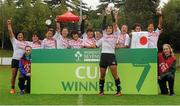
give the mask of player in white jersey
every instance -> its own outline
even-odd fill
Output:
[[[42,48],[47,49],[55,49],[56,47],[56,41],[53,37],[53,32],[50,30],[49,29],[46,33],[46,38],[44,38],[44,40],[42,42]]]
[[[100,67],[100,79],[99,81],[100,93],[98,94],[103,95],[104,95],[104,87],[106,71],[107,67],[109,67],[113,76],[115,80],[115,84],[117,88],[117,91],[115,95],[117,96],[121,96],[120,80],[118,75],[117,68],[117,63],[115,55],[115,47],[116,47],[119,34],[114,32],[117,27],[117,25],[115,24],[113,25],[109,25],[107,26],[105,31],[103,31],[103,36],[96,44],[97,47],[102,47],[101,52],[100,65],[99,63]],[[106,20],[106,17],[103,19]]]
[[[79,38],[79,36],[77,31],[73,31],[72,34],[72,38],[69,42],[70,49],[71,48],[82,48],[84,46],[82,44],[83,40]]]
[[[69,48],[69,39],[67,38],[69,31],[68,33],[68,29],[69,28],[65,27],[61,29],[60,24],[58,21],[56,24],[56,32],[54,36],[53,35],[54,40],[55,38],[57,42],[57,49],[62,49]]]
[[[102,31],[97,31],[96,30],[95,35],[96,42],[100,40],[102,37]]]
[[[141,24],[137,23],[136,22],[133,26],[133,31],[131,32],[140,32],[142,28],[141,29]]]
[[[158,38],[159,40],[159,35],[161,34],[162,24],[162,16],[163,15],[159,14],[159,18],[158,27],[155,32],[154,29],[154,24],[153,23],[149,23],[148,26],[147,31],[148,29],[148,42],[149,40],[148,48],[157,48]]]
[[[89,22],[87,15],[83,15],[82,20],[80,27],[81,32],[82,36],[82,39],[86,39],[87,37],[87,33],[86,33],[88,29],[92,29],[92,26]]]
[[[85,17],[84,15],[81,23],[81,29],[80,27],[81,31],[81,32],[83,40],[83,44],[82,44],[84,48],[95,48],[96,46],[96,39],[94,37],[94,32],[92,28],[88,26],[86,33],[84,30],[85,29],[84,26],[86,20],[88,23],[88,18],[85,14]]]
[[[32,42],[29,42],[29,46],[33,47],[31,48],[34,49],[41,49],[42,48],[41,43],[40,39],[39,41],[39,36],[37,34],[33,34],[32,37]]]
[[[118,36],[118,40],[117,43],[118,41],[118,46],[116,47],[121,48],[128,48],[129,47],[130,39],[128,34],[127,33],[128,28],[127,25],[122,25],[119,37]]]
[[[95,48],[96,46],[96,41],[94,37],[94,33],[92,29],[88,29],[86,33],[87,33],[87,38],[84,38],[83,40],[83,44],[82,44],[84,48]]]
[[[121,30],[120,31],[118,27],[118,30],[119,34],[117,44],[117,48],[128,48],[130,43],[130,38],[128,34],[127,35],[128,27],[128,26],[124,24],[124,25],[121,26]],[[118,24],[118,19],[117,14],[115,17],[115,22],[117,26]]]
[[[10,93],[13,94],[15,93],[15,82],[17,74],[17,73],[19,66],[19,61],[21,57],[22,57],[24,53],[24,49],[28,44],[28,42],[26,41],[24,41],[24,36],[23,32],[19,32],[17,35],[17,39],[16,39],[12,29],[11,20],[8,20],[7,23],[9,35],[13,48],[13,53],[11,66],[12,70],[11,83],[11,88]]]
[[[141,24],[137,23],[135,23],[132,28],[131,33],[129,33],[130,40],[130,44],[128,45],[131,45],[132,41],[132,33],[135,32],[141,32],[142,27]]]

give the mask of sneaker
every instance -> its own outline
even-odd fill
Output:
[[[176,96],[174,93],[172,94],[169,95],[171,96]]]
[[[21,95],[25,94],[25,91],[23,90],[21,90],[19,94]]]
[[[15,94],[15,89],[11,89],[10,92],[10,94]]]
[[[117,96],[122,96],[121,92],[118,92],[114,95]]]
[[[101,96],[105,95],[104,94],[104,92],[102,91],[98,94]]]

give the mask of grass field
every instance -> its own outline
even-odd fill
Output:
[[[166,96],[158,95],[153,96],[141,95],[124,95],[121,97],[116,97],[112,95],[106,95],[102,97],[97,95],[43,95],[23,95],[23,96],[18,94],[18,89],[17,85],[16,88],[17,93],[14,95],[9,94],[10,84],[11,71],[10,66],[0,66],[0,105],[14,105],[12,104],[19,105],[36,105],[34,104],[43,105],[148,105],[180,105],[180,67],[178,70],[176,74],[176,78],[175,87],[176,96],[172,97],[167,95]],[[12,55],[12,51],[8,50],[4,50],[0,49],[0,57],[11,57]],[[177,57],[180,57],[180,54],[176,54]]]
[[[11,50],[4,50],[0,48],[0,57],[12,57],[12,55],[13,51]]]
[[[120,97],[116,97],[113,95],[97,96],[99,95],[43,95],[36,95],[32,94],[30,95],[24,94],[26,95],[19,95],[18,92],[15,94],[13,95],[9,94],[10,82],[11,71],[10,66],[0,66],[0,105],[10,105],[14,104],[19,105],[19,104],[28,105],[36,105],[34,104],[43,105],[89,105],[136,105],[147,105],[145,104],[152,105],[176,105],[180,104],[180,69],[177,70],[176,77],[175,88],[176,96],[172,96],[174,97],[168,95],[164,96],[160,95],[149,96],[145,95],[124,95]],[[17,90],[18,91],[18,87],[16,85],[16,92]]]

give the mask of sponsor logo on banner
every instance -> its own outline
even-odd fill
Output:
[[[100,60],[100,52],[98,51],[86,51],[80,52],[82,51],[77,51],[74,55],[76,59],[75,60],[79,62],[79,61],[84,62],[99,62]]]
[[[83,54],[79,51],[78,51],[73,55],[76,57],[76,61],[81,61],[82,55]]]
[[[84,51],[84,62],[99,62],[100,58],[100,52],[98,51]]]

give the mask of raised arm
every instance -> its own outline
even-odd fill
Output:
[[[106,22],[107,18],[106,13],[105,13],[102,24],[102,31],[106,29]]]
[[[12,27],[11,20],[7,20],[7,23],[8,31],[10,39],[11,39],[15,36],[13,32]]]
[[[53,37],[55,39],[57,39],[60,35],[61,29],[60,24],[61,23],[57,21],[57,17],[55,21],[56,21],[56,32]]]
[[[118,30],[118,15],[116,13],[114,16],[113,22],[114,32],[117,32]]]
[[[81,32],[81,34],[84,34],[85,30],[84,32],[85,27],[84,29],[85,23],[86,18],[87,20],[87,16],[83,16],[80,28]]]
[[[163,19],[161,14],[159,15],[158,24],[158,28],[161,29],[162,29],[162,25]]]
[[[112,22],[115,23],[115,16],[112,10],[111,12]]]
[[[60,22],[56,21],[56,30],[59,34],[61,30],[60,23]]]

